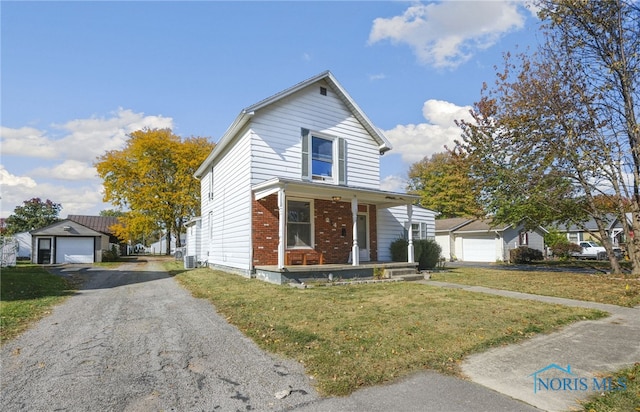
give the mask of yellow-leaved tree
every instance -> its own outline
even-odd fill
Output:
[[[181,247],[180,236],[184,228],[184,223],[198,214],[200,205],[200,182],[192,175],[215,146],[207,138],[199,137],[180,138],[169,129],[145,129],[132,132],[123,150],[112,150],[99,157],[95,165],[99,175],[104,180],[104,200],[127,212],[120,218],[121,224],[112,228],[117,236],[124,241],[141,237],[145,234],[160,230],[164,231],[167,239],[171,239],[172,234],[176,236],[176,246]],[[166,241],[166,253],[170,254],[170,242]]]

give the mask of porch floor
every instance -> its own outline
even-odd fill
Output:
[[[418,263],[368,261],[370,262],[361,262],[359,266],[354,266],[350,264],[298,265],[290,265],[280,269],[276,265],[268,266],[255,266],[255,277],[273,283],[282,284],[290,282],[301,282],[307,280],[328,279],[331,274],[334,279],[341,278],[348,279],[362,277],[373,277],[374,269],[413,269],[417,271]]]

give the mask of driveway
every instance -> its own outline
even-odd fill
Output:
[[[115,270],[76,267],[58,268],[63,275],[79,274],[87,279],[83,289],[20,337],[2,347],[1,411],[193,411],[280,410],[317,400],[318,396],[300,364],[268,355],[222,318],[208,302],[194,298],[162,270],[158,262],[125,264]],[[287,395],[279,400],[276,395]]]

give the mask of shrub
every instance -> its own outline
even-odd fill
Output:
[[[513,263],[528,263],[532,261],[539,260],[543,260],[543,255],[542,251],[535,249],[530,248],[526,246],[521,246],[517,248],[510,250],[510,261]]]
[[[414,249],[414,255],[415,261],[419,263],[418,269],[422,270],[435,268],[439,261],[441,250],[440,246],[433,240],[427,239],[418,239],[413,241]],[[390,248],[392,261],[399,262],[406,262],[408,258],[408,241],[403,238],[399,238],[392,242]]]
[[[391,257],[392,261],[397,262],[406,262],[408,258],[408,241],[403,238],[399,238],[391,243],[390,247]]]
[[[564,242],[560,242],[550,247],[553,255],[562,258],[570,258],[573,253],[581,253],[582,249],[580,245],[566,241]]]
[[[114,262],[119,260],[119,254],[116,245],[112,245],[110,250],[103,250],[102,253],[102,261],[105,262]]]
[[[419,263],[418,269],[421,270],[432,269],[436,267],[439,261],[441,251],[441,247],[433,240],[425,239],[414,241],[414,247],[416,244],[420,245],[420,252],[419,256],[416,250],[416,259]]]

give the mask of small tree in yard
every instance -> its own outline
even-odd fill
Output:
[[[14,213],[6,219],[6,234],[13,234],[41,228],[59,221],[60,220],[58,216],[62,208],[61,204],[55,203],[48,199],[44,202],[39,198],[32,198],[32,199],[24,201],[22,206],[18,206],[14,209]]]

